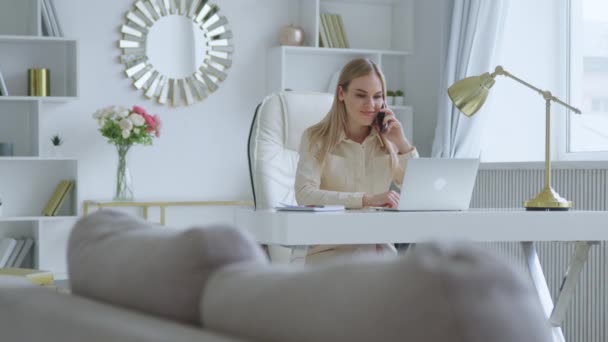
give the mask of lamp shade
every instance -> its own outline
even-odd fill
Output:
[[[467,116],[471,116],[477,112],[482,107],[486,100],[490,88],[494,85],[495,81],[493,77],[488,73],[485,73],[479,76],[468,77],[457,82],[448,88],[448,94],[451,100],[460,111]]]

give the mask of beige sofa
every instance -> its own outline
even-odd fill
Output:
[[[72,291],[70,295],[32,285],[20,278],[0,277],[0,335],[3,341],[239,341],[287,342],[322,341],[342,342],[375,341],[538,342],[550,341],[550,332],[533,290],[527,281],[495,256],[466,244],[438,243],[416,246],[413,251],[402,257],[363,256],[322,266],[277,266],[268,264],[263,253],[248,235],[229,227],[196,227],[186,230],[161,228],[117,212],[103,210],[79,221],[71,234],[68,250],[68,263]]]

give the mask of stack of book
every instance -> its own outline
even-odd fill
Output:
[[[339,48],[349,48],[350,46],[346,35],[342,18],[339,14],[325,13],[321,13],[320,16],[321,17],[319,30],[320,34],[320,47]]]
[[[63,33],[58,21],[55,8],[52,0],[42,0],[41,4],[42,14],[42,31],[43,35],[48,36],[59,37],[63,37]]]
[[[28,256],[33,247],[34,242],[33,238],[25,238],[17,239],[8,237],[0,239],[0,268],[15,267],[22,267],[28,265]]]
[[[47,203],[43,211],[43,215],[48,216],[57,216],[62,205],[74,186],[75,182],[74,180],[62,180],[57,186],[55,190]]]
[[[15,276],[22,277],[28,280],[33,284],[46,286],[53,285],[54,277],[52,273],[48,271],[38,270],[34,269],[14,268],[5,268],[0,270],[0,276],[6,275],[9,276]]]

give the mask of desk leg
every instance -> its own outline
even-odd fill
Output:
[[[538,294],[545,316],[549,319],[553,310],[554,306],[548,286],[538,256],[534,242],[522,242],[523,251],[526,259],[526,263],[534,285]],[[560,326],[553,326],[552,328],[553,342],[565,342],[565,339],[562,330]]]
[[[268,245],[268,252],[271,263],[276,264],[304,264],[306,260],[306,257],[308,249],[306,246],[290,246],[272,245]]]
[[[290,261],[290,264],[305,264],[306,262],[306,258],[308,250],[309,249],[305,246],[295,246],[290,249],[292,249]]]
[[[575,292],[575,287],[585,264],[588,258],[591,245],[596,242],[577,242],[573,256],[569,266],[565,274],[560,288],[560,292],[549,320],[552,326],[560,326],[562,323],[572,298]]]

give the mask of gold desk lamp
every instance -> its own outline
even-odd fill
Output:
[[[485,102],[490,88],[494,85],[496,76],[500,75],[508,77],[518,82],[539,93],[546,100],[546,128],[545,151],[545,166],[544,187],[540,193],[534,198],[524,202],[524,207],[528,210],[569,210],[573,203],[561,197],[551,186],[550,133],[550,107],[551,101],[557,102],[571,110],[577,114],[581,114],[580,110],[562,101],[551,94],[551,92],[541,90],[505,71],[502,66],[497,66],[493,73],[485,73],[479,76],[468,77],[455,83],[449,87],[448,92],[450,98],[456,107],[464,114],[469,117],[476,113],[482,106]]]

